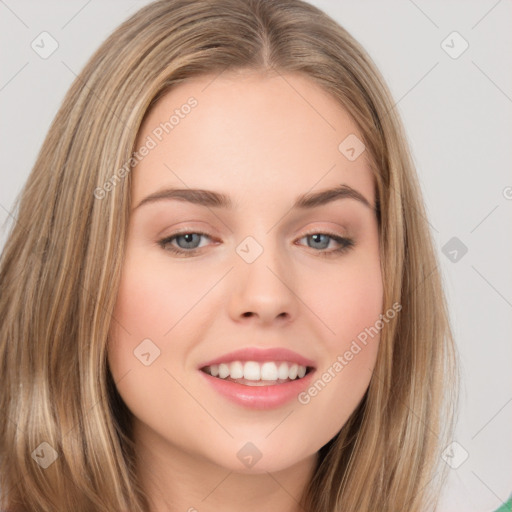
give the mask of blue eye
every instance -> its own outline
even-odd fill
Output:
[[[319,255],[329,257],[334,255],[338,255],[347,251],[352,248],[355,244],[353,239],[338,236],[334,234],[319,232],[315,232],[306,235],[299,240],[301,240],[305,238],[313,240],[313,244],[318,244],[308,247],[315,249],[320,249]],[[329,251],[325,251],[332,239],[340,246]]]
[[[307,244],[310,249],[318,249],[318,255],[327,257],[341,254],[351,249],[355,244],[353,239],[338,236],[334,234],[319,232],[313,232],[302,237],[298,240],[307,239],[312,240],[313,246]],[[192,256],[200,248],[198,244],[200,243],[201,237],[212,238],[204,232],[182,232],[169,236],[157,242],[162,249],[183,257]],[[329,245],[332,239],[339,247],[327,251],[325,250]],[[173,242],[177,243],[174,246]]]
[[[199,241],[200,237],[204,236],[210,238],[209,236],[201,232],[183,232],[164,238],[157,243],[164,249],[176,254],[191,253],[199,248],[197,244]],[[171,245],[171,243],[176,240],[178,247]]]
[[[197,244],[200,240],[200,237],[204,235],[197,233],[186,233],[184,234],[180,234],[175,237],[177,242],[180,240],[184,241],[184,247],[179,244],[180,248],[189,249],[194,249],[199,248]]]

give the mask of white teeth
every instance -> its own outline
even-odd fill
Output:
[[[266,362],[262,364],[261,369],[261,380],[269,380],[273,381],[278,379],[278,372],[277,368],[276,363],[272,362]]]
[[[221,363],[220,365],[219,363],[219,373],[218,377],[220,378],[224,378],[228,377],[230,373],[230,369],[228,364]]]
[[[278,372],[279,379],[284,379],[288,378],[288,365],[286,362],[282,362],[279,367]]]
[[[230,377],[234,379],[239,379],[244,377],[244,365],[239,361],[235,361],[231,363],[230,368]]]
[[[248,380],[254,380],[252,381],[260,380],[261,374],[261,369],[259,363],[253,361],[249,361],[244,364],[244,378]]]
[[[225,379],[229,377],[233,379],[244,379],[252,381],[262,381],[293,380],[304,377],[306,373],[306,367],[295,363],[287,362],[276,362],[270,361],[261,363],[253,361],[248,361],[244,362],[238,361],[234,361],[230,363],[221,363],[217,365],[212,365],[205,368],[206,372],[215,377]]]

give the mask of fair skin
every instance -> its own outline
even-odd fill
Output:
[[[348,197],[307,209],[290,209],[298,196],[348,184],[375,206],[374,181],[365,154],[350,162],[337,148],[350,133],[362,138],[350,115],[320,87],[303,75],[263,75],[255,72],[223,73],[219,76],[204,76],[182,83],[163,96],[144,121],[135,147],[139,148],[156,127],[192,96],[199,102],[132,171],[132,206],[125,257],[108,350],[109,365],[121,397],[134,415],[134,435],[140,462],[138,470],[154,511],[298,512],[300,495],[313,474],[318,450],[337,434],[361,400],[369,384],[377,356],[379,337],[375,337],[306,405],[296,399],[269,410],[256,410],[231,402],[207,384],[197,368],[200,363],[244,347],[286,347],[315,362],[316,378],[320,378],[365,328],[373,325],[382,312],[383,293],[376,212],[361,202]],[[201,205],[175,199],[149,202],[136,208],[145,197],[164,188],[201,189],[227,194],[234,204],[232,209]],[[161,354],[147,367],[133,353],[145,338],[159,348]],[[235,250],[250,235],[264,251],[250,265]],[[251,467],[244,466],[236,453],[250,441],[263,456]],[[343,252],[332,252],[343,244],[320,234],[325,232],[352,239],[355,245]],[[205,232],[208,236],[178,237],[163,247],[157,242],[174,234],[180,228],[189,233]],[[180,249],[188,254],[176,255],[169,248]]]

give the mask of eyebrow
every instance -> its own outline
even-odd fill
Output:
[[[139,208],[143,205],[152,203],[163,200],[176,200],[188,202],[208,207],[232,209],[234,205],[230,197],[222,193],[209,190],[199,189],[185,189],[167,188],[153,193],[141,200],[134,210]],[[347,199],[354,199],[374,211],[377,210],[362,194],[353,188],[345,184],[336,187],[316,192],[302,195],[297,198],[292,209],[312,209],[332,202],[336,200]]]

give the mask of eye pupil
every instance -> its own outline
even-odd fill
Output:
[[[196,236],[196,238],[198,234],[194,233],[189,233],[181,235],[180,235],[176,237],[176,239],[177,243],[180,239],[185,239],[186,247],[181,247],[184,248],[196,248],[194,247],[189,247],[189,244],[193,244],[193,237]]]
[[[310,235],[314,242],[315,243],[319,243],[323,246],[319,247],[315,247],[313,248],[321,249],[325,249],[329,244],[329,236],[322,234],[312,234],[314,235]],[[320,237],[324,237],[325,239],[325,241],[322,245],[320,238]]]

